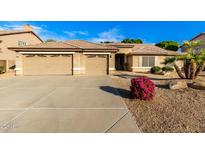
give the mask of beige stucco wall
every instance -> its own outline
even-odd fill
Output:
[[[127,61],[128,67],[128,71],[132,71],[133,61],[133,56],[127,56]]]
[[[163,67],[164,65],[165,64],[161,64],[163,61],[164,63],[164,61],[166,57],[167,56],[155,56],[155,66],[158,66]]]
[[[74,75],[78,75],[85,74],[85,58],[86,58],[84,54],[81,52],[75,52],[77,53],[73,54],[73,73]]]
[[[23,75],[23,55],[18,53],[16,55],[16,63],[15,61],[16,67],[16,72],[15,70],[16,75]]]
[[[120,50],[116,53],[120,53],[127,54],[131,52],[132,52],[132,48],[117,48]]]
[[[142,67],[142,56],[135,55],[131,56],[134,58],[132,58],[133,60],[132,64],[131,68],[132,66],[132,71],[135,72],[146,72],[150,71],[150,68],[152,67]],[[155,66],[159,66],[162,67],[165,65],[161,64],[164,60],[165,58],[165,56],[155,56]]]
[[[22,34],[8,35],[0,36],[0,40],[2,41],[0,44],[0,60],[7,60],[7,69],[15,64],[16,54],[15,52],[7,49],[9,47],[18,47],[18,41],[21,41],[26,42],[27,45],[32,44],[37,44],[42,42],[36,37],[36,36],[31,33],[24,33]]]
[[[111,53],[109,56],[109,71],[111,72],[115,71],[115,53]]]

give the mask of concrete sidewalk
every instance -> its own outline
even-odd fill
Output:
[[[77,132],[84,133],[88,132],[93,133],[106,132],[110,133],[119,132],[124,132],[128,133],[135,132],[139,132],[139,130],[131,116],[121,97],[119,95],[115,88],[114,88],[107,92],[100,87],[115,87],[112,82],[109,76],[99,77],[84,77],[62,76],[36,76],[34,77],[28,76],[26,77],[17,77],[10,79],[4,79],[0,80],[0,132],[22,132],[57,133],[62,132],[73,133]]]

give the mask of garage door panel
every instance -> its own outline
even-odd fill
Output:
[[[57,75],[72,74],[72,55],[63,56],[61,55],[26,55],[24,56],[23,65],[23,69],[24,75]]]
[[[107,55],[86,55],[86,68],[85,66],[86,71],[86,75],[106,75],[107,73]]]

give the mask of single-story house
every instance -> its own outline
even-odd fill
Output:
[[[16,51],[18,53],[16,59],[16,75],[78,75],[82,74],[87,75],[104,75],[109,74],[109,70],[114,70],[114,55],[118,50],[116,47],[103,45],[84,41],[80,40],[69,40],[71,41],[59,42],[52,42],[42,43],[34,45],[30,45],[21,47],[10,47],[9,49]]]
[[[157,47],[153,45],[143,44],[134,44],[116,43],[100,44],[79,40],[69,40],[71,41],[57,42],[50,42],[31,45],[19,47],[10,47],[9,49],[17,52],[16,63],[16,75],[104,75],[108,74],[112,71],[117,70],[127,70],[137,72],[142,72],[149,71],[152,66],[162,66],[161,62],[163,61],[165,57],[170,56],[177,55],[179,52],[170,51]]]

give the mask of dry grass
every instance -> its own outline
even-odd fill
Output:
[[[126,104],[134,117],[135,117],[137,125],[138,125],[142,132],[201,132],[205,132],[205,90],[198,90],[190,88],[185,89],[181,90],[172,90],[165,88],[167,87],[162,85],[165,84],[169,81],[165,79],[163,80],[158,80],[154,81],[158,86],[156,89],[156,95],[154,100],[150,102],[146,101],[135,100],[129,99],[129,93],[130,79],[123,78],[119,77],[112,78],[114,82],[115,82],[119,89],[124,89],[123,91],[119,90],[120,94],[124,99]],[[127,92],[124,91],[127,90]]]

